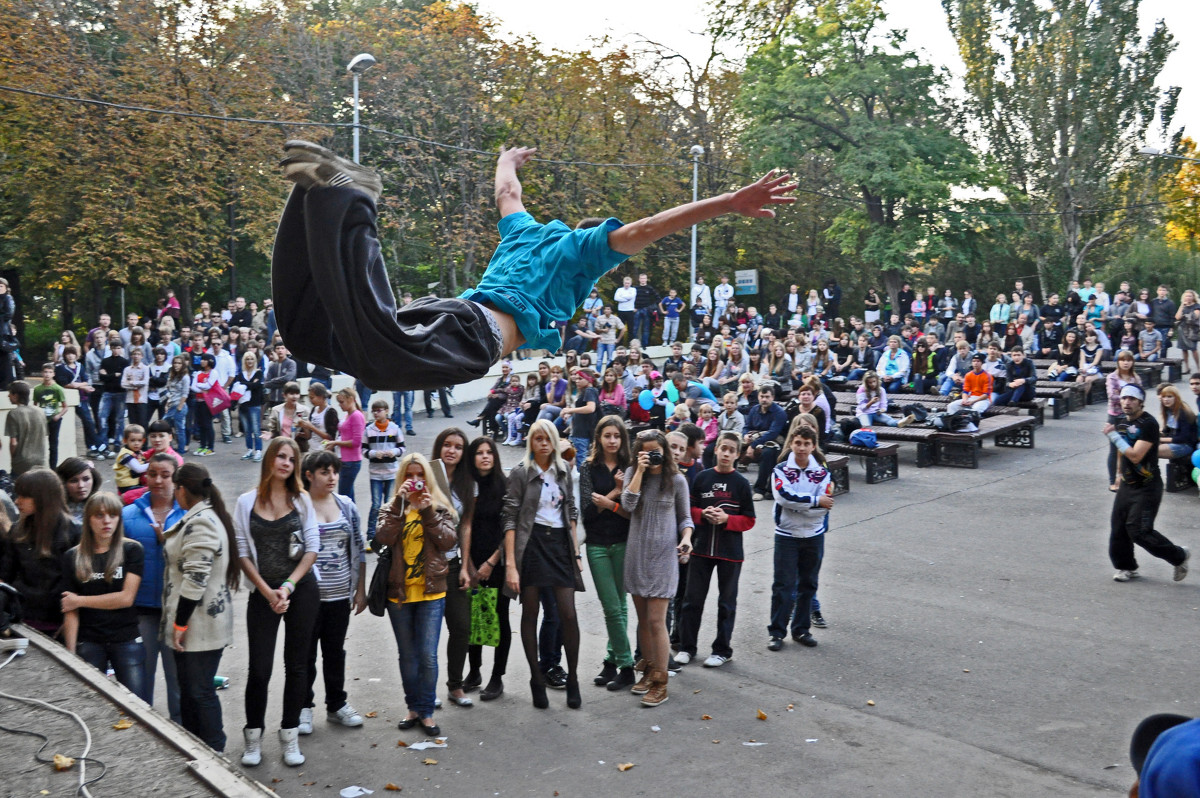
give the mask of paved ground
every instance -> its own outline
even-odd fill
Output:
[[[531,709],[524,660],[515,646],[504,698],[466,710],[450,706],[436,715],[449,741],[446,750],[414,752],[396,746],[424,739],[394,726],[405,713],[390,627],[367,614],[352,622],[348,647],[351,701],[360,711],[379,713],[361,730],[330,727],[319,714],[315,733],[302,741],[308,764],[297,770],[282,766],[274,738],[254,775],[283,795],[328,796],[353,783],[379,791],[392,781],[409,794],[490,795],[727,794],[748,786],[763,795],[1102,795],[1126,791],[1132,778],[1127,755],[1129,734],[1141,718],[1155,711],[1197,714],[1193,643],[1200,614],[1200,575],[1175,585],[1168,565],[1142,557],[1143,581],[1115,584],[1105,550],[1111,497],[1107,490],[1102,407],[1093,407],[1039,429],[1033,451],[985,449],[979,470],[916,469],[911,447],[902,452],[900,480],[870,487],[853,463],[851,493],[837,499],[819,591],[830,629],[817,631],[818,649],[764,650],[773,539],[764,521],[748,534],[733,661],[717,672],[692,665],[671,681],[671,701],[657,710],[644,709],[628,694],[611,694],[589,684],[603,657],[604,627],[594,591],[580,595],[584,706],[571,712],[557,693],[548,712]],[[239,756],[245,650],[240,643],[227,652],[221,670],[235,681],[223,697],[231,753]],[[1166,496],[1158,526],[1177,542],[1197,547],[1194,492]],[[256,468],[236,460],[242,441],[205,460],[230,501],[254,482]],[[469,408],[458,408],[455,421],[421,419],[410,445],[428,449],[438,428],[469,418]],[[279,720],[282,667],[278,665],[267,725]],[[708,608],[702,642],[711,634],[715,607]],[[357,494],[364,511],[367,492],[363,473]],[[507,467],[516,461],[515,450],[504,449]]]

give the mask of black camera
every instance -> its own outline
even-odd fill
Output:
[[[648,462],[650,466],[658,466],[662,464],[664,460],[664,456],[662,450],[652,450],[647,453],[648,457]]]

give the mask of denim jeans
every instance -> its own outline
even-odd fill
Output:
[[[704,606],[708,593],[713,571],[717,574],[718,597],[717,608],[717,632],[711,647],[712,653],[728,658],[732,656],[731,640],[735,622],[739,579],[742,563],[706,557],[692,556],[687,567],[689,571],[686,590],[679,621],[679,636],[680,650],[686,651],[693,657],[697,656],[698,637]]]
[[[553,588],[539,588],[539,596],[542,607],[542,618],[538,636],[539,668],[543,673],[552,667],[560,665],[563,646],[563,638],[559,621],[558,608],[557,602]]]
[[[338,493],[354,501],[355,497],[354,490],[354,486],[355,480],[361,470],[362,460],[355,460],[353,461],[343,461],[339,472]]]
[[[939,385],[939,394],[943,396],[949,395],[955,386],[955,383],[951,377],[944,376],[940,378]]]
[[[382,505],[388,501],[394,487],[395,479],[371,479],[369,483],[371,502],[368,518],[367,539],[373,539],[379,512]]]
[[[101,397],[99,410],[98,431],[103,443],[105,441],[118,442],[122,439],[125,423],[124,417],[125,401],[125,392],[115,393],[104,392]]]
[[[868,369],[858,368],[853,368],[847,375],[847,380],[858,380],[862,378],[866,373]]]
[[[898,378],[883,380],[884,389],[889,393],[901,393],[904,389],[905,379],[901,377]]]
[[[650,334],[652,334],[653,324],[653,308],[647,307],[635,310],[633,328],[631,332],[632,338],[636,338],[645,346],[651,346]]]
[[[397,644],[399,664],[407,709],[415,713],[421,718],[432,718],[436,696],[438,643],[443,617],[445,599],[426,601],[397,603],[388,602],[387,610]]]
[[[413,429],[413,409],[415,401],[415,391],[393,391],[392,420],[407,432]]]
[[[173,425],[175,432],[175,450],[181,453],[185,451],[188,443],[187,426],[187,411],[186,404],[183,410],[178,408],[178,405],[171,405],[167,410],[164,416],[164,420]]]
[[[145,654],[142,638],[139,637],[132,641],[116,643],[99,643],[79,640],[76,645],[76,652],[79,657],[103,672],[111,665],[119,682],[140,698],[145,695]]]
[[[823,557],[824,533],[808,538],[798,538],[776,534],[774,544],[774,572],[768,633],[770,637],[782,638],[786,636],[790,624],[793,634],[802,634],[810,629],[812,599],[817,592],[819,571]]]
[[[586,553],[597,595],[602,607],[608,637],[605,661],[620,667],[631,667],[633,662],[628,635],[628,604],[623,584],[626,543],[606,545],[587,544]]]
[[[262,427],[262,406],[252,406],[242,405],[239,409],[239,422],[245,438],[246,447],[248,451],[262,451],[263,443],[261,435]]]
[[[370,401],[373,391],[364,383],[360,380],[355,379],[355,387],[361,407],[366,408],[370,408]],[[328,388],[331,386],[325,386]]]
[[[881,426],[896,427],[898,423],[896,420],[884,413],[864,413],[855,415],[862,426],[866,427],[874,425]]]
[[[994,397],[994,405],[1001,406],[1014,402],[1021,402],[1032,401],[1036,395],[1036,383],[1027,381],[1015,389],[1011,389]]]
[[[173,651],[175,669],[179,678],[181,719],[180,725],[197,736],[216,752],[223,752],[226,744],[221,704],[217,695],[214,679],[217,673],[223,649],[204,651]]]
[[[570,444],[576,449],[576,459],[575,461],[577,465],[584,462],[590,450],[591,444],[591,439],[586,437],[582,437],[570,436]]]
[[[610,364],[614,356],[616,345],[615,343],[605,344],[607,343],[601,343],[597,345],[597,371],[602,375],[606,364]]]
[[[341,600],[320,602],[309,651],[307,672],[308,694],[307,707],[315,707],[315,694],[313,689],[317,676],[317,655],[319,646],[322,659],[322,672],[324,677],[325,703],[328,712],[335,713],[348,703],[345,688],[345,640],[351,613],[351,601]]]
[[[95,420],[91,411],[91,406],[89,402],[89,395],[81,393],[79,402],[76,409],[76,413],[79,418],[82,425],[85,439],[85,444],[89,449],[99,444],[96,433],[96,429]]]
[[[663,334],[662,345],[667,346],[674,342],[678,335],[679,317],[672,318],[667,316],[663,322]]]
[[[168,642],[159,638],[159,629],[161,617],[161,610],[143,613],[139,608],[139,633],[142,637],[145,654],[144,666],[145,682],[145,693],[140,697],[153,707],[157,664],[161,655],[163,666],[163,673],[166,690],[169,715],[172,721],[181,723],[180,693],[174,651]]]

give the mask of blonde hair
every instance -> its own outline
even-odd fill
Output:
[[[339,397],[344,397],[352,400],[355,408],[361,412],[362,409],[357,392],[351,387],[347,386],[340,389],[336,395]]]
[[[116,517],[117,521],[110,544],[108,560],[104,575],[105,582],[111,583],[117,570],[123,566],[123,552],[124,536],[122,515],[123,507],[122,501],[117,495],[107,492],[97,492],[87,499],[84,508],[80,543],[74,548],[75,576],[79,582],[85,583],[93,577],[93,558],[95,554],[95,542],[91,522],[92,518],[100,514]]]
[[[442,489],[440,484],[434,477],[430,461],[423,454],[414,451],[407,454],[400,461],[392,497],[393,501],[399,496],[399,488],[407,478],[407,470],[414,463],[421,467],[427,491],[431,498],[434,506],[446,510],[450,515],[454,523],[458,523],[458,514],[449,498]]]
[[[566,468],[566,464],[562,459],[559,448],[560,436],[557,429],[549,419],[538,419],[531,426],[526,438],[526,451],[522,462],[528,470],[537,467],[536,460],[532,447],[532,440],[536,434],[541,433],[548,437],[551,444],[551,463],[557,469],[562,470]]]

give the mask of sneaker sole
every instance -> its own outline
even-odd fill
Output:
[[[656,707],[667,702],[669,700],[669,696],[665,696],[659,701],[648,701],[644,698],[642,699],[641,704],[648,707]]]

